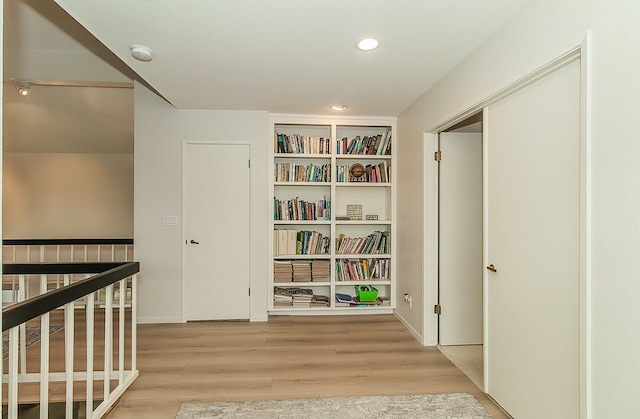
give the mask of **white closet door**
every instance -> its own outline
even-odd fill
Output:
[[[439,301],[442,311],[439,317],[439,344],[447,345],[483,344],[483,304],[482,226],[482,133],[440,133],[440,149],[442,153],[442,159],[439,164]]]
[[[574,62],[508,97],[489,109],[484,138],[488,155],[487,203],[488,207],[487,222],[488,246],[486,263],[494,265],[496,272],[486,270],[488,327],[487,344],[486,392],[515,418],[522,419],[546,417],[563,418],[577,418],[579,414],[579,154],[580,128],[580,63]]]
[[[186,145],[184,160],[185,214],[185,242],[186,320],[249,319],[250,252],[249,229],[250,225],[249,208],[249,161],[250,155],[249,144],[236,144],[191,143]]]

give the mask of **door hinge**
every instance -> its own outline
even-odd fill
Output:
[[[442,314],[441,313],[441,306],[439,304],[435,304],[437,305],[434,305],[434,313],[438,315]]]
[[[438,151],[434,153],[434,160],[439,162],[440,160],[441,162],[442,156],[442,152],[440,151]]]
[[[251,160],[248,160],[248,167],[251,168]]]
[[[251,295],[250,288],[249,286],[248,293],[249,297]]]

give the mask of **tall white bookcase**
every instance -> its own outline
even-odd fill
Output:
[[[271,239],[269,249],[269,314],[351,314],[392,313],[395,308],[396,282],[395,255],[395,171],[396,118],[348,117],[279,114],[271,114],[269,118],[270,138],[273,142],[269,161],[270,197],[274,203],[269,219]],[[328,306],[300,304],[289,304],[286,296],[275,301],[273,297],[296,288],[305,290],[319,300],[328,299]],[[375,304],[364,301],[350,305],[341,305],[336,300],[336,295],[343,294],[358,297],[371,291],[380,298]],[[347,146],[359,138],[362,142],[362,154],[345,153]],[[299,144],[284,152],[278,145],[278,133],[281,141]],[[364,175],[360,177],[351,176],[350,168],[364,168]],[[294,273],[289,282],[287,272],[292,263]],[[310,263],[313,274],[311,281],[307,274]],[[303,246],[307,239],[315,246]],[[371,144],[370,137],[376,137],[375,143]],[[303,153],[301,143],[306,147]]]

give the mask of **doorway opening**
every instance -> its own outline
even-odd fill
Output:
[[[483,388],[483,237],[482,232],[483,212],[483,143],[482,139],[483,123],[483,113],[479,112],[439,133],[438,138],[438,201],[438,302],[438,348],[448,358],[481,389]]]

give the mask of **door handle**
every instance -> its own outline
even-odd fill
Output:
[[[492,272],[497,272],[497,270],[493,264],[489,264],[491,265],[486,266],[486,269]]]
[[[191,244],[199,244],[199,242],[192,239],[190,241]]]

